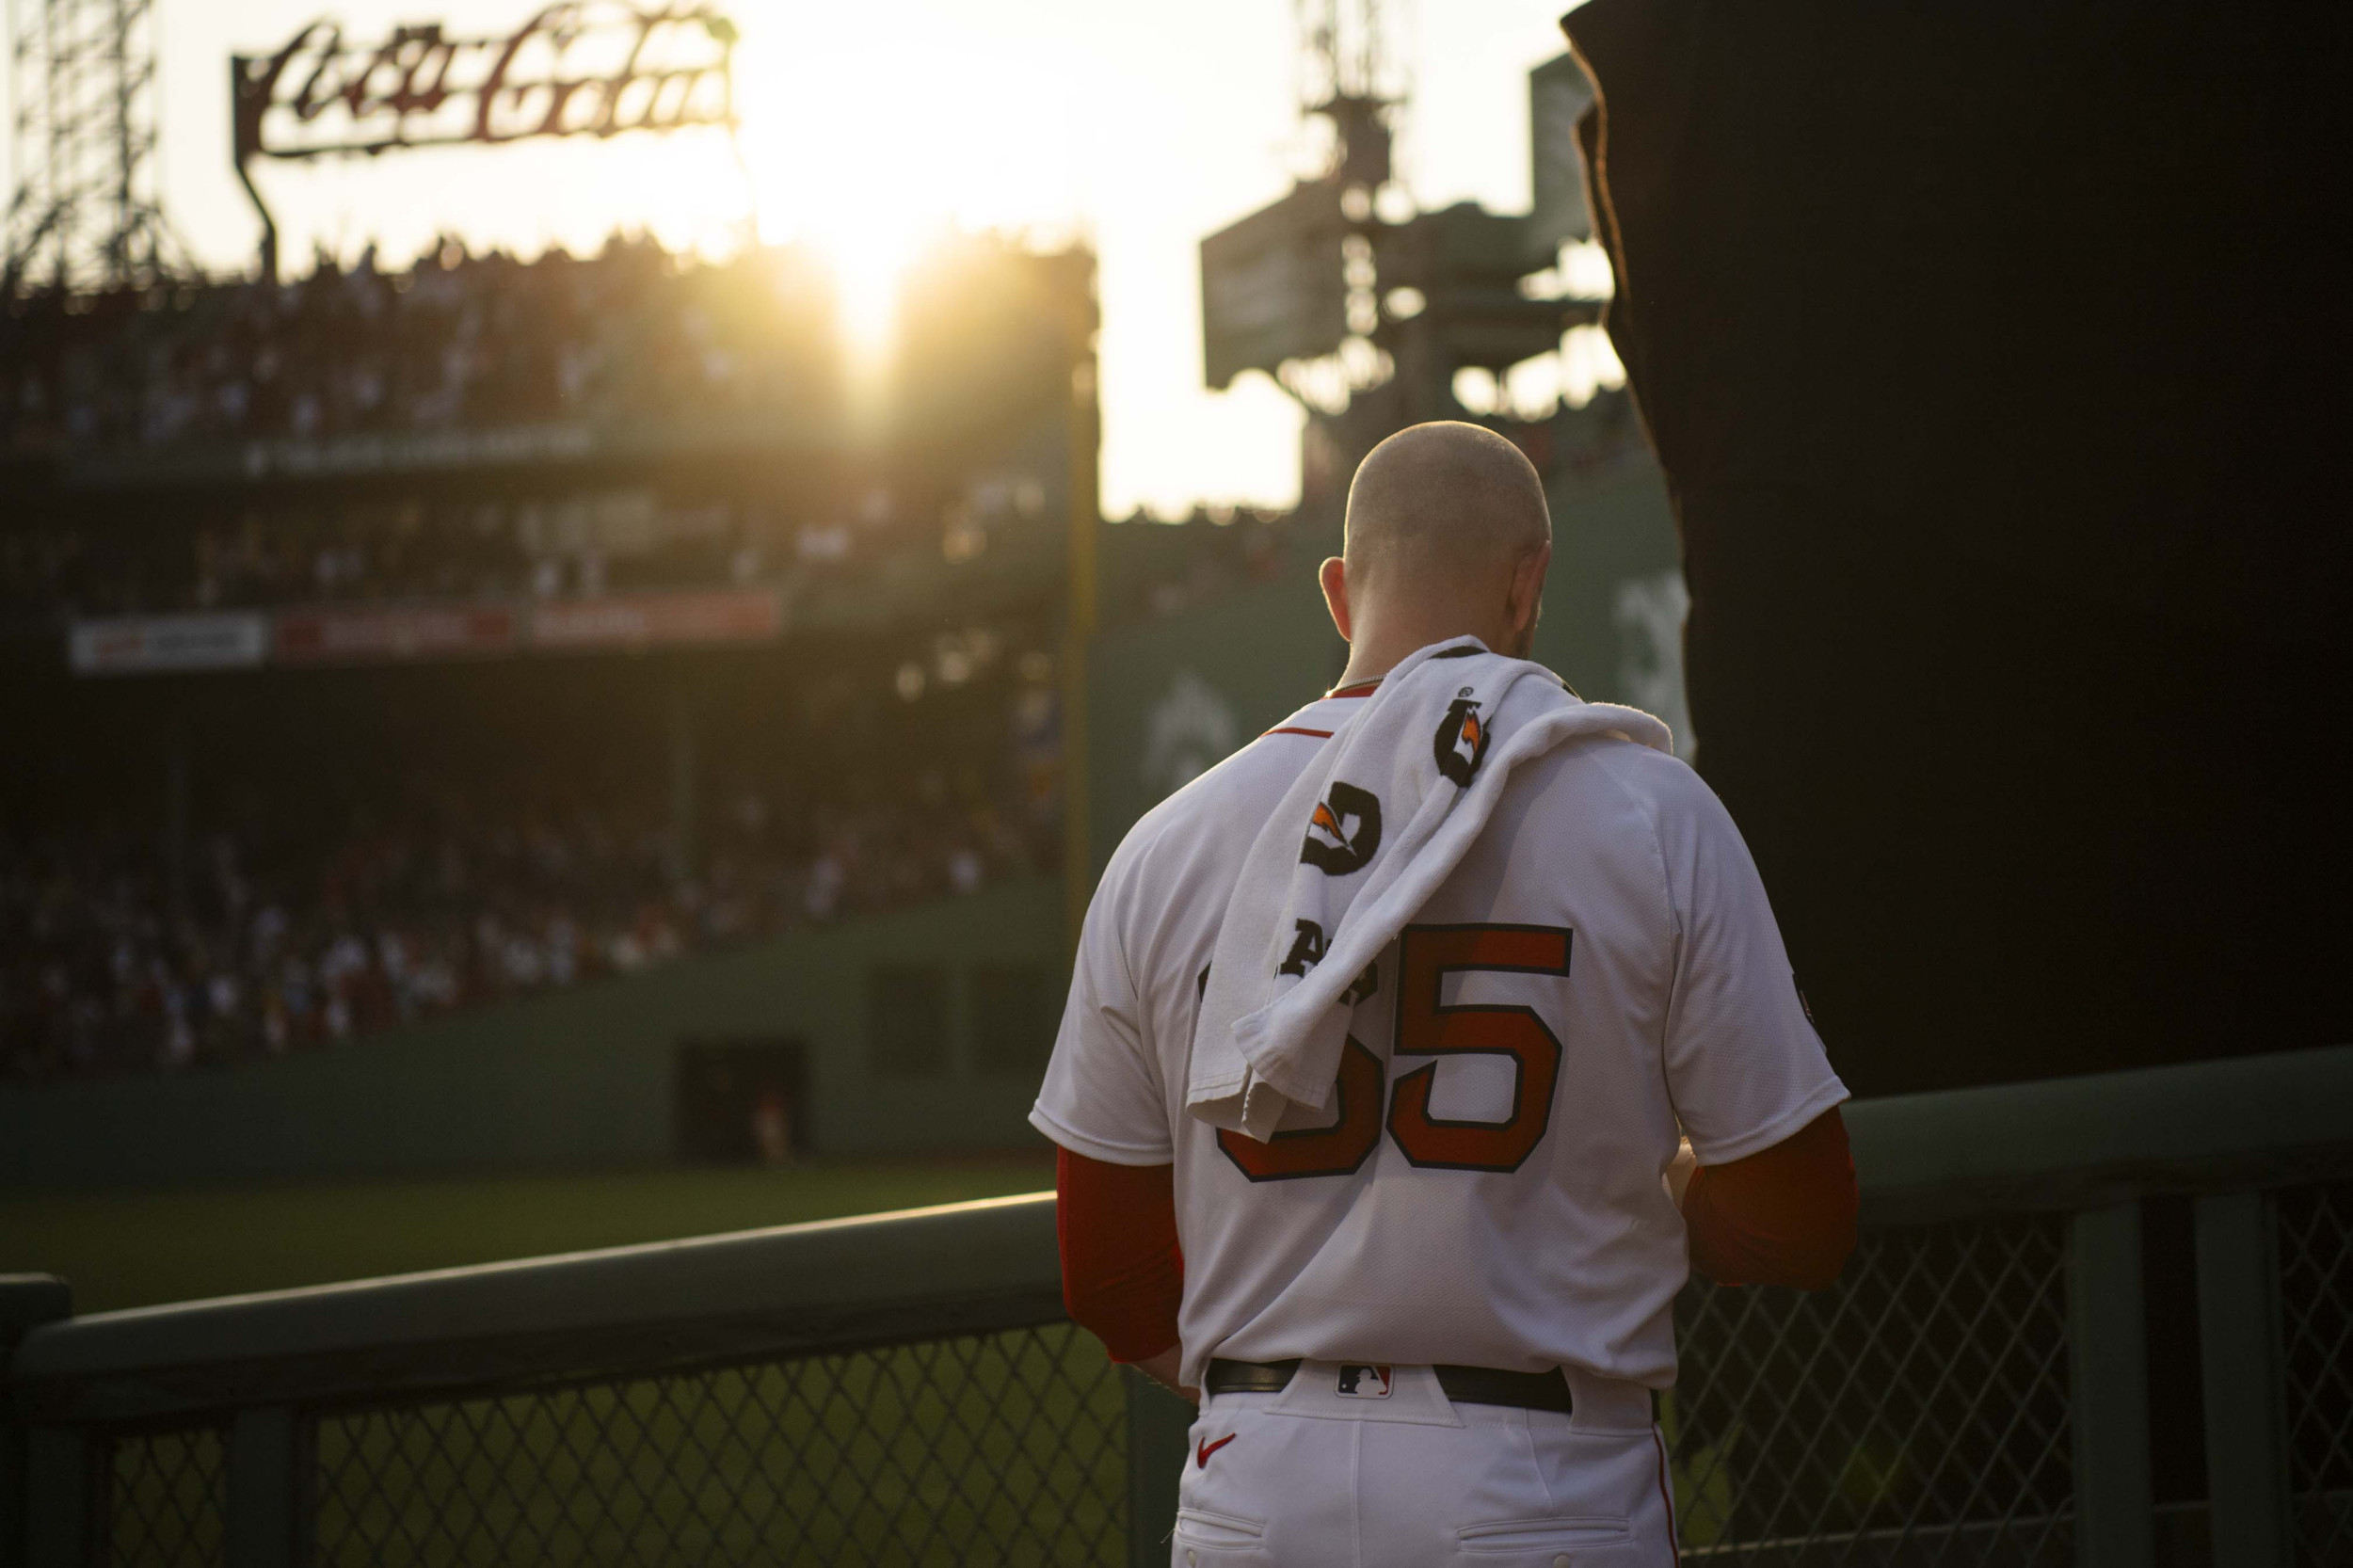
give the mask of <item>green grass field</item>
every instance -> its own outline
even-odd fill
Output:
[[[76,1311],[84,1313],[600,1247],[644,1242],[1037,1191],[1052,1186],[1050,1159],[1006,1158],[984,1160],[820,1164],[788,1170],[692,1169],[557,1176],[500,1176],[75,1193],[0,1193],[0,1272],[50,1272],[72,1283]]]

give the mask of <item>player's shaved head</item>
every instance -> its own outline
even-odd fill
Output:
[[[1542,481],[1529,460],[1510,440],[1481,426],[1461,422],[1431,422],[1408,427],[1380,442],[1359,466],[1348,496],[1343,557],[1359,592],[1381,591],[1393,583],[1420,584],[1425,591],[1449,589],[1465,578],[1485,578],[1550,543],[1551,526]]]
[[[1380,442],[1359,466],[1348,494],[1343,556],[1325,563],[1321,579],[1337,626],[1351,644],[1351,677],[1377,675],[1417,648],[1465,633],[1480,636],[1493,650],[1526,657],[1531,642],[1550,552],[1551,525],[1541,478],[1525,456],[1512,442],[1483,427],[1457,421],[1414,424]]]

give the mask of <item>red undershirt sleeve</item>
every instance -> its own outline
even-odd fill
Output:
[[[1848,1139],[1837,1109],[1830,1110],[1781,1143],[1748,1158],[1694,1171],[1682,1203],[1693,1269],[1725,1285],[1778,1285],[1816,1290],[1833,1284],[1855,1244],[1859,1196]]]
[[[1057,1230],[1065,1305],[1072,1320],[1102,1339],[1114,1362],[1134,1363],[1160,1353],[1177,1343],[1183,1271],[1175,1213],[1172,1165],[1128,1166],[1108,1163],[1062,1148],[1057,1160]]]

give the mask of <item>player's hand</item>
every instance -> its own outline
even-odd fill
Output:
[[[1696,1159],[1689,1139],[1680,1139],[1676,1156],[1663,1174],[1662,1180],[1670,1198],[1680,1211],[1688,1186],[1693,1174],[1698,1169]]]
[[[1172,1345],[1167,1350],[1134,1363],[1136,1368],[1196,1406],[1200,1400],[1199,1389],[1183,1385],[1178,1382],[1181,1358],[1181,1345]]]

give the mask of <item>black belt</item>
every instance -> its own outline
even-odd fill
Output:
[[[1440,1388],[1451,1400],[1572,1414],[1571,1391],[1561,1372],[1519,1372],[1478,1367],[1440,1365],[1433,1368]],[[1298,1359],[1261,1363],[1214,1358],[1209,1364],[1204,1387],[1208,1394],[1269,1393],[1284,1391],[1302,1364]]]

